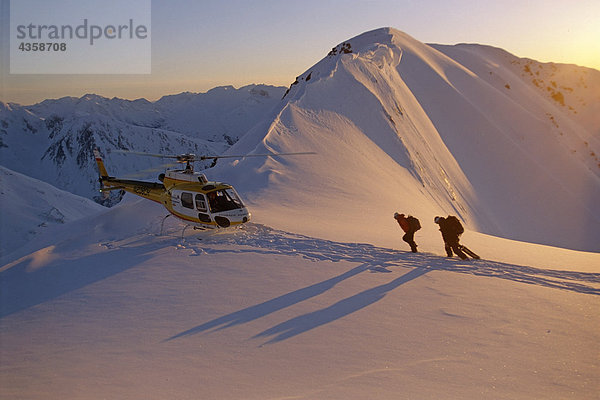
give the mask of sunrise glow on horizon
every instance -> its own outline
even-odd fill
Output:
[[[107,97],[158,99],[162,96],[186,91],[203,92],[217,86],[230,85],[237,87],[257,83],[287,86],[300,74],[324,57],[331,48],[343,41],[367,31],[383,27],[394,27],[422,42],[443,44],[474,43],[499,47],[519,57],[531,58],[541,62],[569,63],[600,70],[600,28],[596,22],[600,11],[600,1],[563,2],[559,0],[522,2],[510,0],[492,2],[427,0],[423,1],[364,0],[319,2],[311,0],[300,3],[262,0],[254,2],[231,0],[217,4],[204,1],[152,1],[152,41],[151,74],[110,75],[62,74],[9,74],[8,60],[10,27],[7,20],[10,8],[8,0],[0,0],[2,21],[0,101],[32,104],[46,99],[95,93]]]

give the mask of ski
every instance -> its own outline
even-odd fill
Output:
[[[470,256],[474,259],[480,259],[480,256],[475,253],[466,247],[467,246],[461,245],[460,247],[463,252]]]

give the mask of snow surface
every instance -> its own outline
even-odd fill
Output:
[[[260,160],[251,158],[218,165],[208,176],[231,181],[249,205],[254,219],[240,229],[197,232],[168,217],[161,205],[127,195],[119,205],[64,224],[50,225],[32,240],[3,252],[0,261],[0,398],[21,399],[474,399],[596,399],[600,390],[599,330],[600,254],[516,241],[522,235],[538,242],[558,241],[564,247],[596,249],[598,202],[589,202],[590,213],[578,207],[583,198],[596,200],[598,171],[581,155],[564,156],[552,145],[561,134],[546,141],[535,125],[555,126],[544,111],[552,108],[554,120],[564,131],[565,144],[584,136],[591,147],[596,134],[585,124],[594,119],[591,113],[574,119],[553,105],[552,95],[524,82],[515,63],[509,90],[526,92],[530,100],[517,107],[506,93],[507,104],[490,94],[500,90],[468,67],[396,30],[384,29],[358,36],[343,45],[300,77],[277,108],[231,148],[230,152],[317,151],[318,155]],[[469,225],[461,241],[484,258],[466,261],[446,257],[433,215],[459,214]],[[501,118],[482,111],[476,118],[457,109],[447,121],[425,94],[427,85],[451,102],[492,103]],[[515,118],[564,163],[563,189],[550,190],[543,185],[558,168],[524,141],[519,143]],[[395,210],[419,216],[423,227],[415,236],[421,253],[410,253],[392,216]],[[462,146],[487,152],[490,166],[477,157],[470,164],[456,149],[456,126],[464,128],[476,122],[495,131],[477,136],[468,132]],[[560,204],[560,212],[593,219],[580,229],[573,220],[558,219],[577,240],[542,222]],[[490,198],[483,173],[498,177],[507,172],[516,179],[497,182],[521,197]],[[485,47],[472,47],[476,55],[491,62],[503,52]],[[514,163],[498,164],[494,151],[513,150]],[[539,184],[534,189],[518,177],[529,172]],[[512,226],[506,240],[486,233]],[[511,203],[513,215],[502,216],[502,199]],[[537,235],[519,229],[539,220]],[[579,184],[590,185],[574,197],[566,194]],[[528,202],[533,189],[538,190],[537,210]],[[43,197],[36,189],[27,191],[33,203]],[[574,123],[585,126],[575,132],[567,128]],[[464,98],[448,94],[448,85]],[[586,96],[586,91],[573,91],[573,96]],[[18,211],[25,217],[36,209]],[[506,63],[496,63],[508,74]]]
[[[435,254],[406,252],[397,235],[394,247],[326,240],[271,228],[257,221],[233,231],[195,232],[167,218],[163,234],[159,235],[164,210],[158,204],[130,199],[108,211],[61,226],[2,262],[0,398],[18,399],[166,399],[286,399],[440,399],[488,398],[503,399],[557,398],[592,399],[598,397],[598,319],[600,287],[600,255],[518,243],[490,237],[480,240],[495,252],[485,261],[463,261],[441,257],[441,242]],[[533,262],[521,265],[493,260],[496,253],[507,259],[532,258]]]
[[[2,213],[0,217],[0,257],[5,255],[31,241],[38,235],[52,225],[63,224],[76,220],[88,215],[97,213],[105,208],[92,201],[55,188],[48,184],[23,175],[0,166],[0,207]]]

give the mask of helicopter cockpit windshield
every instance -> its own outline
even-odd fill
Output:
[[[216,213],[226,211],[243,208],[244,206],[241,200],[237,194],[233,189],[229,188],[225,189],[215,190],[214,191],[207,193],[207,195],[210,207],[212,213]]]

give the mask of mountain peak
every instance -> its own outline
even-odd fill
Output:
[[[105,101],[109,100],[109,99],[100,95],[90,93],[84,95],[79,98],[80,101],[93,101],[97,102],[101,101]]]
[[[312,182],[301,194],[286,195],[285,215],[295,208],[304,220],[308,214],[316,216],[305,233],[321,235],[318,221],[336,216],[336,223],[349,220],[348,232],[354,233],[352,226],[365,222],[353,214],[359,210],[385,210],[390,215],[396,206],[431,221],[435,215],[457,214],[472,229],[498,236],[577,249],[598,250],[598,245],[591,238],[600,234],[600,224],[596,213],[588,212],[588,205],[600,201],[598,143],[594,136],[595,124],[592,80],[580,71],[576,76],[586,84],[561,79],[560,66],[541,67],[492,47],[473,45],[447,46],[427,45],[396,29],[380,28],[351,38],[339,44],[292,83],[272,120],[266,121],[243,137],[235,151],[239,153],[274,151],[280,152],[315,151],[320,156],[294,162],[297,169],[271,161],[242,161],[237,164],[239,177],[229,175],[229,182],[270,182],[260,188],[259,202],[270,202],[269,213],[273,216],[282,193],[293,192],[297,181]],[[338,191],[353,204],[349,213],[329,205],[340,203],[336,197],[325,193]],[[375,226],[386,226],[386,216],[373,211],[366,219]],[[519,207],[511,207],[507,200],[511,193],[519,193]],[[569,228],[562,233],[554,232],[557,225]],[[248,176],[249,171],[260,171],[261,177]],[[576,218],[563,212],[578,209]],[[540,198],[554,199],[539,206]],[[594,188],[581,194],[582,187]],[[273,223],[280,223],[279,217],[273,217]],[[580,225],[572,221],[590,221]]]

